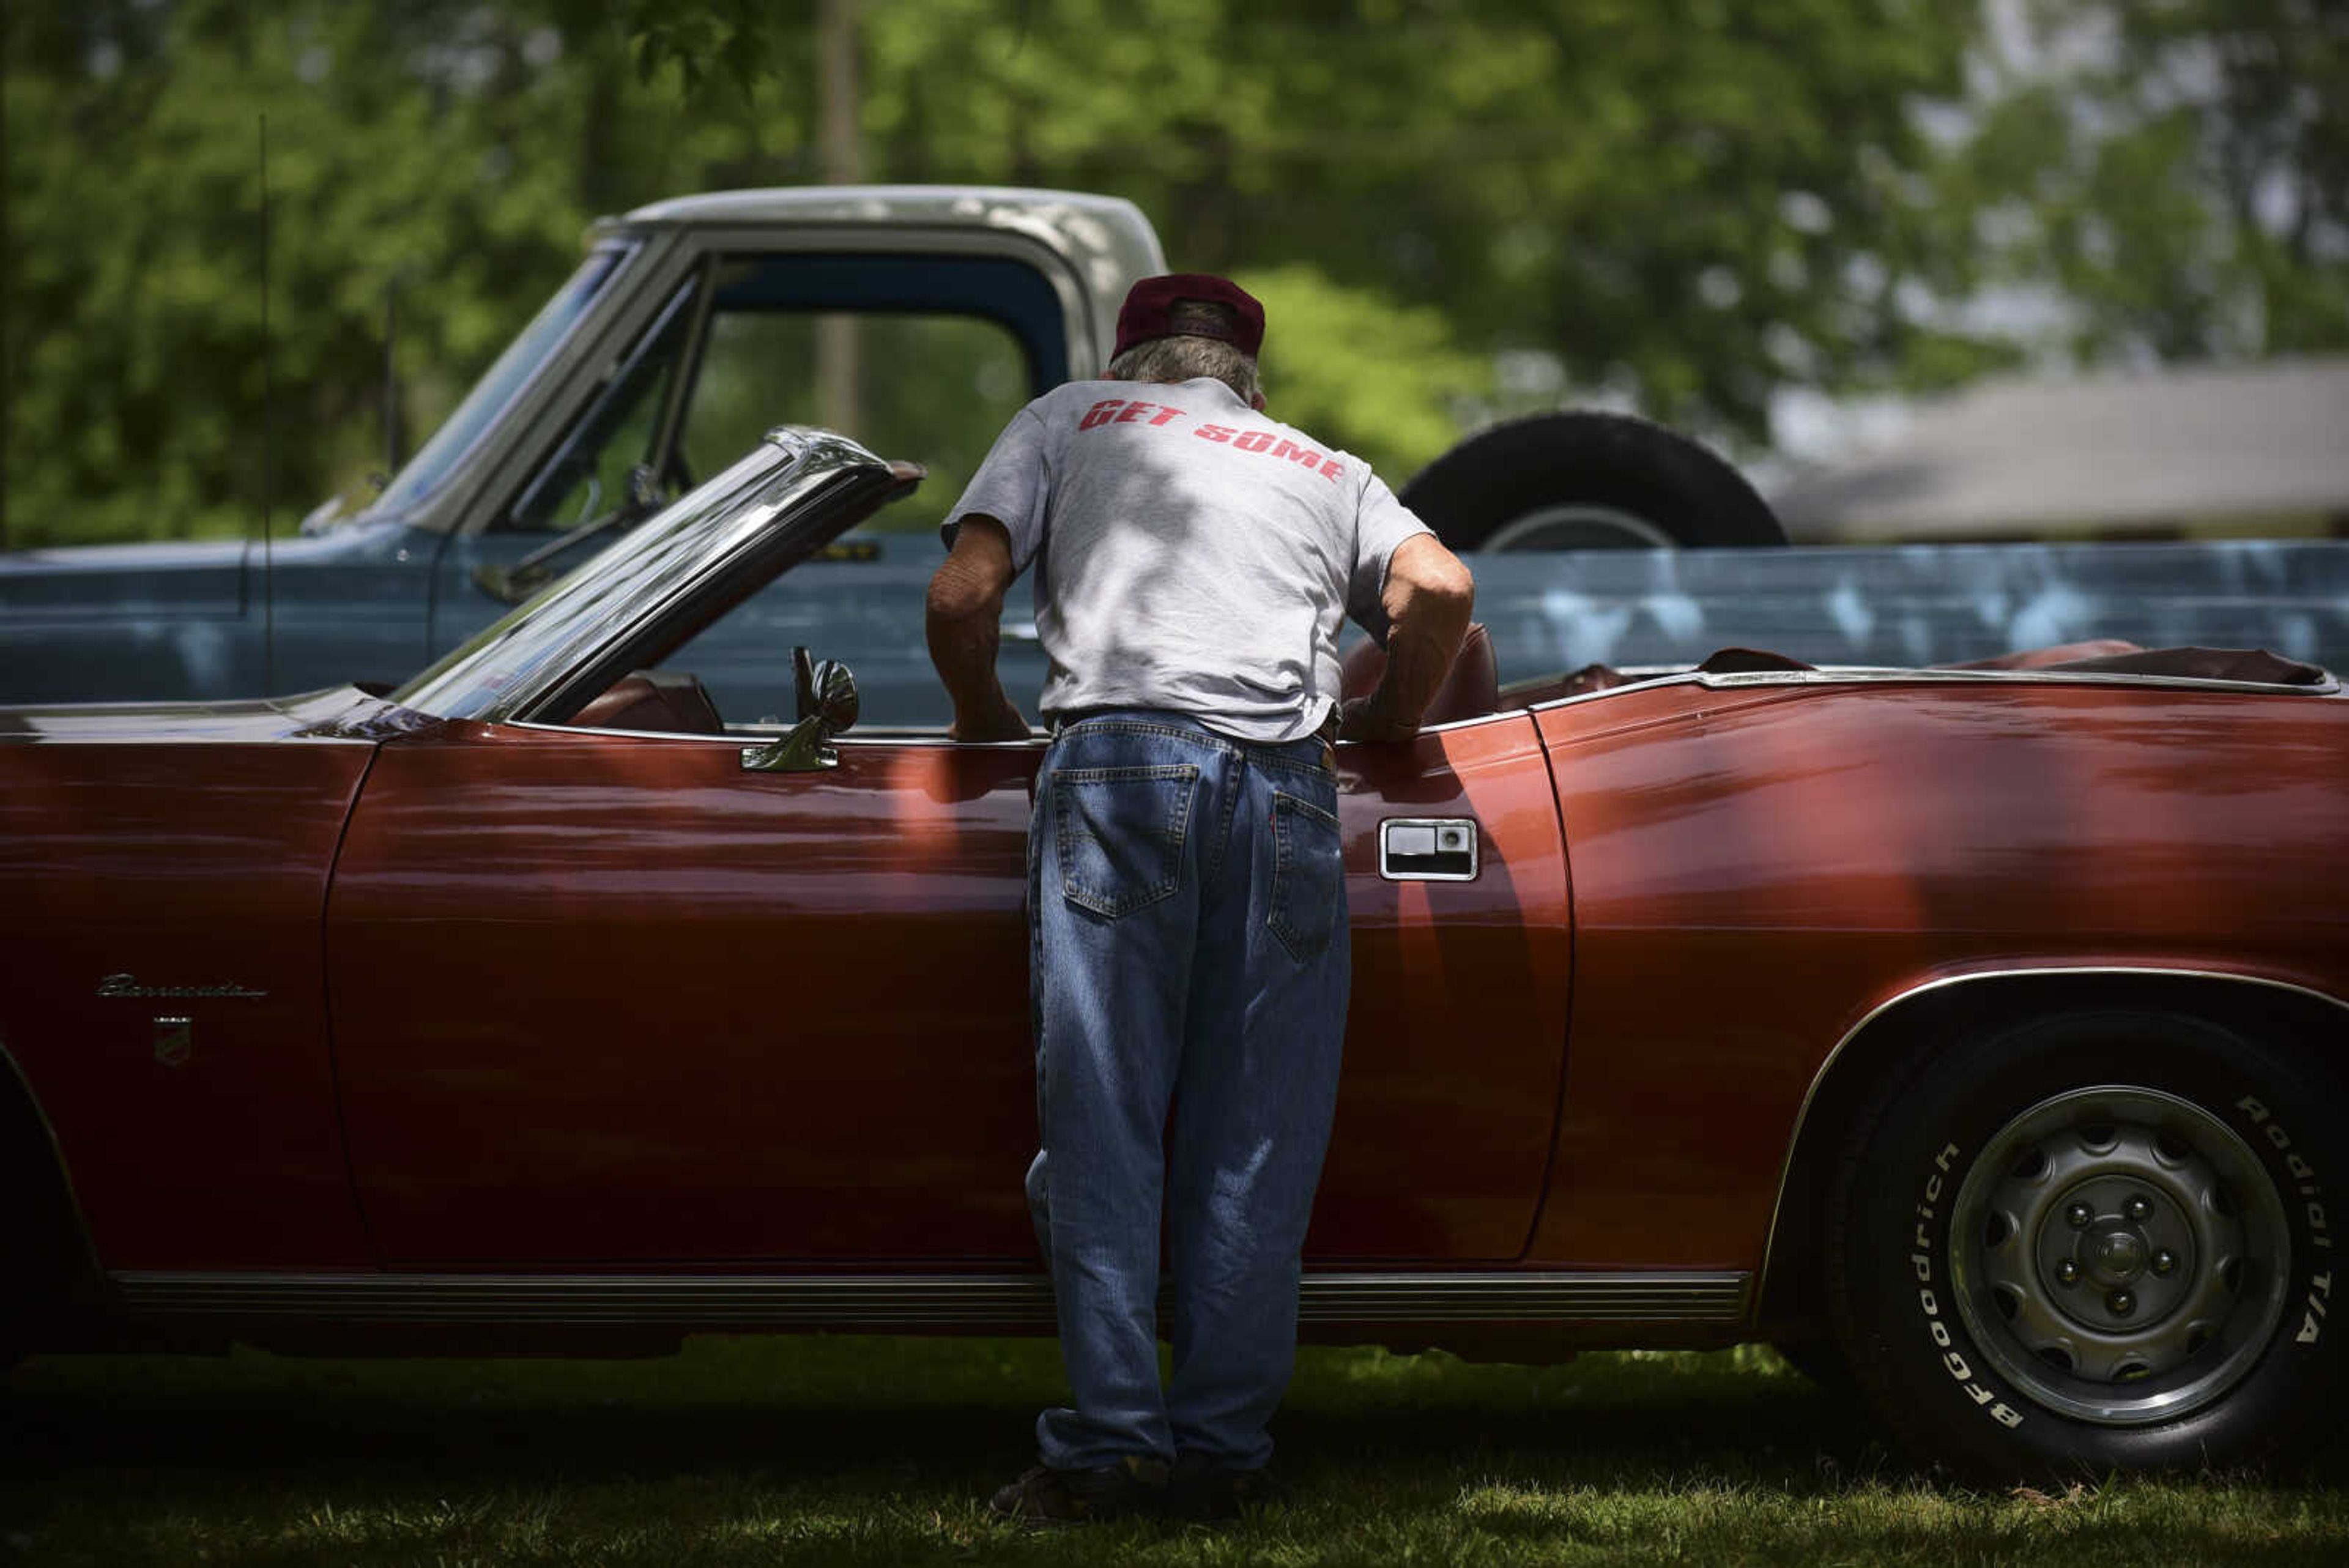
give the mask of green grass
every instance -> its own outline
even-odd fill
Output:
[[[2349,1445],[2336,1444],[2291,1481],[2116,1481],[2065,1496],[1991,1495],[1936,1485],[1895,1462],[1768,1353],[1592,1356],[1555,1370],[1470,1366],[1447,1356],[1309,1349],[1277,1429],[1294,1505],[1222,1531],[1132,1524],[1034,1536],[988,1520],[982,1494],[1026,1463],[1033,1411],[1059,1396],[1058,1355],[1049,1341],[833,1339],[696,1340],[680,1358],[636,1362],[327,1362],[240,1353],[227,1361],[146,1357],[36,1360],[17,1370],[0,1426],[0,1563],[292,1565],[1142,1563],[1147,1564],[1912,1563],[2122,1565],[2349,1562]]]

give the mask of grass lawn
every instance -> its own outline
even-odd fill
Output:
[[[1295,1503],[1221,1531],[1131,1524],[1034,1536],[988,1520],[981,1497],[1027,1462],[1031,1415],[1060,1391],[1057,1353],[1049,1340],[698,1339],[679,1358],[637,1362],[345,1362],[269,1357],[42,1359],[18,1368],[0,1421],[0,1563],[195,1564],[831,1564],[1092,1563],[1190,1564],[2059,1563],[2067,1568],[2191,1563],[2349,1563],[2349,1440],[2337,1441],[2292,1481],[2122,1481],[2063,1496],[1981,1494],[1934,1484],[1897,1465],[1767,1352],[1592,1356],[1555,1370],[1470,1366],[1446,1356],[1308,1349],[1277,1431]]]

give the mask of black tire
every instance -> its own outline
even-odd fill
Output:
[[[1913,1451],[1975,1481],[2229,1466],[2292,1457],[2342,1382],[2349,1315],[2329,1325],[2334,1238],[2326,1218],[2327,1186],[2349,1168],[2349,1116],[2286,1052],[2196,1019],[2155,1012],[2101,1012],[2054,1017],[1912,1061],[1862,1120],[1839,1175],[1826,1251],[1828,1304],[1847,1363],[1875,1416]]]
[[[1543,549],[1688,546],[1764,546],[1786,544],[1786,535],[1768,505],[1730,464],[1688,436],[1640,419],[1610,413],[1565,410],[1500,423],[1467,439],[1426,466],[1399,496],[1453,549]]]
[[[1822,1395],[1838,1402],[1857,1400],[1857,1389],[1838,1345],[1830,1339],[1776,1342],[1773,1347],[1784,1361],[1816,1386]]]

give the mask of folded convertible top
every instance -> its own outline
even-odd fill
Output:
[[[2316,665],[2283,658],[2267,650],[2187,647],[2147,649],[2116,639],[2102,639],[1933,668],[1958,670],[2026,669],[2132,674],[2282,685],[2320,685],[2327,680],[2326,670]]]
[[[2267,650],[2184,647],[2148,649],[2124,640],[2106,639],[2019,651],[1987,659],[1924,667],[1942,670],[2018,670],[2103,672],[2280,685],[2321,685],[2329,678],[2320,666],[2283,658]],[[1733,646],[1717,650],[1696,668],[1713,674],[1812,670],[1818,667],[1784,654]],[[1592,681],[1593,688],[1615,682]]]

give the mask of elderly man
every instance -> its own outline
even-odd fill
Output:
[[[1166,1511],[1217,1518],[1266,1493],[1267,1426],[1292,1372],[1301,1249],[1332,1119],[1350,975],[1333,740],[1407,740],[1462,643],[1473,590],[1467,571],[1360,461],[1266,417],[1255,364],[1265,326],[1259,302],[1223,277],[1179,274],[1135,284],[1123,306],[1108,379],[1059,387],[1017,414],[950,514],[927,608],[928,643],[965,741],[1022,740],[1029,729],[995,674],[999,615],[1009,585],[1033,563],[1037,631],[1050,665],[1040,708],[1052,732],[1033,797],[1029,898],[1041,1149],[1028,1179],[1050,1263],[1073,1407],[1047,1410],[1037,1423],[1041,1463],[994,1496],[997,1511],[1035,1523]],[[1387,647],[1382,684],[1340,711],[1337,635],[1348,615]],[[1156,1353],[1161,1223],[1173,1282],[1172,1382],[1162,1391]]]

